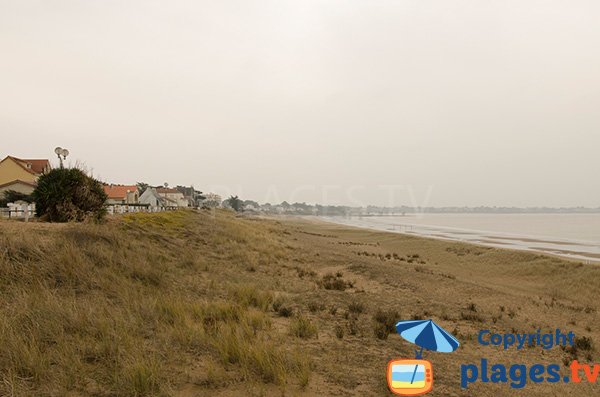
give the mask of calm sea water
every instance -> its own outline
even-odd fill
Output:
[[[498,247],[539,251],[589,261],[600,261],[600,214],[430,214],[412,215],[402,216],[333,217],[324,217],[327,221],[379,230],[412,234],[443,239],[457,240]]]

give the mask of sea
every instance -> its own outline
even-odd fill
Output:
[[[427,213],[423,214],[413,214],[385,216],[370,215],[362,216],[326,216],[321,218],[334,223],[390,232],[408,234],[439,239],[460,241],[496,247],[540,252],[590,262],[600,263],[600,213],[572,213],[498,214],[472,214],[456,213],[434,214]]]

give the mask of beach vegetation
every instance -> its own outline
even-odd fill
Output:
[[[598,304],[594,294],[600,287],[600,268],[535,254],[497,249],[486,251],[485,255],[455,255],[448,247],[473,247],[469,245],[337,226],[311,221],[241,217],[231,211],[217,209],[213,211],[187,210],[114,216],[102,223],[60,223],[0,221],[0,375],[0,395],[166,396],[176,395],[301,395],[341,394],[384,395],[388,388],[381,380],[383,357],[393,350],[406,357],[414,356],[413,346],[395,334],[394,324],[401,319],[435,319],[461,341],[460,355],[435,356],[439,373],[450,373],[462,362],[474,362],[482,357],[472,338],[487,323],[497,329],[540,329],[558,323],[569,326],[578,335],[573,348],[548,352],[558,361],[595,360]],[[427,274],[374,256],[356,256],[356,246],[336,243],[340,241],[360,242],[379,252],[395,252],[405,258],[418,252],[421,258],[427,258]],[[539,350],[504,351],[507,360],[529,365],[539,361]],[[451,389],[452,381],[440,376],[435,382],[440,391]],[[477,389],[477,396],[490,397],[498,394],[498,389]],[[539,384],[540,392],[552,395],[553,390]],[[256,267],[254,272],[245,271],[248,265]]]
[[[97,221],[102,220],[106,213],[105,204],[107,197],[100,182],[87,174],[79,168],[59,168],[53,169],[39,177],[36,188],[31,195],[36,205],[36,215],[42,219],[54,222],[61,222],[90,220]]]
[[[292,321],[289,328],[290,334],[299,338],[307,339],[310,338],[317,337],[318,333],[316,325],[313,324],[312,321],[303,315],[297,315]]]
[[[395,332],[395,326],[397,322],[401,319],[398,310],[388,310],[378,309],[376,313],[373,315],[374,325],[374,335],[379,339],[387,339],[390,333]]]

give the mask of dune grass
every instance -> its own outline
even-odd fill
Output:
[[[428,354],[436,369],[435,391],[439,395],[457,395],[459,364],[490,357],[505,363],[569,363],[573,360],[600,361],[596,348],[600,335],[597,293],[600,288],[600,267],[531,253],[510,251],[346,227],[296,219],[259,219],[222,211],[181,211],[155,214],[133,214],[112,218],[103,225],[27,223],[0,221],[0,396],[239,396],[386,395],[385,368],[389,358],[414,358],[414,349],[393,331],[398,320],[431,318],[459,338],[462,347],[453,354]],[[548,350],[541,356],[538,348],[499,353],[476,344],[477,331],[486,328],[502,333],[558,329],[575,331],[579,342],[576,348]],[[593,395],[593,385],[583,384],[571,388],[561,384],[541,384],[521,390],[520,396]],[[473,384],[467,394],[487,397],[511,394],[503,385],[481,384]]]
[[[290,382],[306,384],[309,359],[298,352],[287,348],[271,330],[270,310],[273,297],[271,292],[255,285],[238,274],[252,255],[237,246],[260,236],[247,236],[247,230],[228,214],[219,214],[219,219],[210,215],[179,211],[170,213],[128,215],[104,225],[69,225],[53,228],[14,223],[4,223],[1,231],[0,272],[1,300],[0,307],[0,395],[63,395],[70,391],[77,391],[83,394],[140,396],[172,394],[185,373],[182,364],[203,361],[212,362],[212,377],[219,373],[230,382],[257,381],[283,386]],[[274,238],[253,245],[268,259],[282,250]],[[288,379],[298,369],[298,380]],[[224,256],[213,255],[217,246]]]

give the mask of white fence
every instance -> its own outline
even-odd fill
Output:
[[[0,208],[1,217],[8,218],[23,219],[27,222],[30,218],[35,216],[35,204],[22,204],[8,203],[6,208]]]
[[[108,214],[111,215],[128,213],[145,212],[158,212],[175,210],[179,207],[174,206],[172,207],[155,207],[146,205],[118,204],[111,204],[106,206]]]
[[[142,212],[156,212],[169,211],[179,209],[175,206],[171,207],[153,207],[146,205],[111,204],[106,206],[108,215]],[[27,221],[35,216],[35,204],[19,204],[9,203],[6,208],[0,208],[0,216],[4,218],[19,219],[23,219]]]

